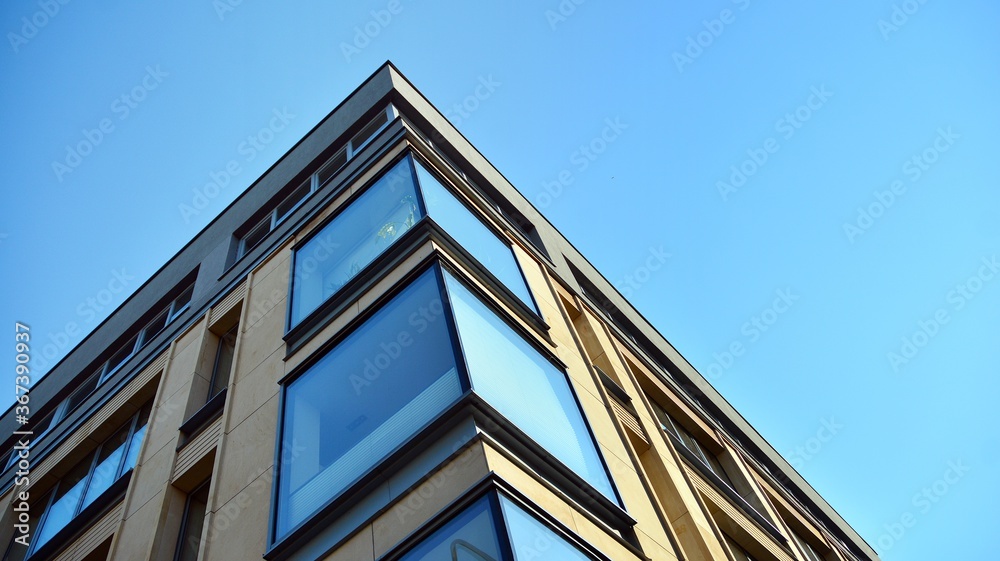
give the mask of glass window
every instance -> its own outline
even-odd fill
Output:
[[[136,465],[147,428],[148,420],[152,407],[152,403],[148,402],[142,409],[138,415],[132,435],[130,439],[129,446],[119,476],[123,475]]]
[[[451,275],[445,274],[458,329],[474,390],[516,426],[613,502],[620,504],[570,386],[566,374],[558,369]]]
[[[450,332],[444,313],[436,269],[430,269],[397,295],[286,388],[284,403],[282,443],[284,449],[301,451],[293,458],[281,458],[276,534],[281,537],[367,472],[460,397],[463,391],[457,370]]]
[[[118,472],[129,438],[130,427],[126,426],[121,429],[113,437],[103,444],[98,453],[96,466],[94,470],[81,508],[85,508],[110,487],[117,478]]]
[[[70,470],[56,485],[52,501],[45,510],[31,544],[31,550],[35,551],[50,540],[83,510],[112,486],[130,466],[123,469],[123,457],[126,465],[131,457],[134,465],[134,456],[141,444],[144,428],[152,404],[148,404],[142,408],[139,414],[128,421],[109,439]]]
[[[400,557],[392,557],[396,561],[518,561],[548,560],[557,561],[592,561],[592,557],[584,553],[561,536],[505,496],[492,491],[458,514]]]
[[[491,511],[489,497],[484,497],[456,516],[400,558],[398,561],[439,561],[443,560],[462,561],[495,561],[501,559],[501,551],[496,528]]]
[[[352,151],[352,155],[360,150],[375,133],[380,130],[383,125],[387,123],[387,115],[386,110],[381,110],[379,114],[352,138],[350,142]]]
[[[501,503],[516,561],[529,561],[537,559],[548,559],[562,561],[591,561],[591,557],[585,554],[564,539],[540,521],[529,514],[505,497],[500,498]]]
[[[334,156],[329,159],[317,173],[317,184],[320,189],[347,163],[347,154],[346,147],[339,150]]]
[[[66,411],[72,411],[84,401],[97,386],[99,376],[96,372],[89,376],[74,393],[70,395],[66,402]]]
[[[60,481],[52,502],[46,511],[44,520],[40,528],[36,532],[35,542],[33,546],[35,549],[48,541],[54,535],[63,528],[76,516],[81,499],[86,489],[87,480],[93,459],[92,454],[77,465],[64,477]]]
[[[241,256],[245,254],[263,240],[270,231],[271,227],[271,217],[269,216],[249,232],[243,236],[239,254]]]
[[[133,336],[130,340],[125,343],[109,360],[103,373],[101,382],[109,377],[126,361],[131,357],[135,350],[137,340],[137,336]]]
[[[428,214],[466,250],[531,309],[538,313],[532,297],[510,246],[504,242],[493,232],[416,160],[415,162],[416,172]]]
[[[177,297],[172,304],[169,320],[170,322],[187,307],[191,300],[193,292],[193,283]]]
[[[276,207],[275,216],[275,223],[279,223],[301,203],[311,191],[311,176],[291,193]]]
[[[158,334],[167,324],[168,313],[169,309],[165,309],[156,317],[143,329],[141,338],[139,343],[140,347],[146,344]]]
[[[175,561],[196,561],[202,544],[202,535],[207,512],[207,504],[209,492],[209,482],[205,482],[188,496],[185,505],[184,515],[174,558]]]
[[[823,558],[812,545],[803,538],[795,531],[791,530],[792,537],[804,554],[807,561],[823,561]]]
[[[210,384],[208,399],[212,398],[224,389],[228,388],[235,351],[235,343],[239,325],[237,324],[224,335],[220,338]]]
[[[313,238],[296,250],[292,296],[291,325],[297,324],[324,301],[336,292],[416,223],[420,217],[416,191],[408,160],[404,159],[398,163],[345,209]]]

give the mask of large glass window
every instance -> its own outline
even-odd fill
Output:
[[[148,403],[138,414],[127,422],[96,450],[75,466],[57,483],[50,502],[46,507],[31,545],[32,553],[46,543],[95,500],[106,491],[124,474],[135,466],[151,407]]]
[[[283,535],[367,472],[460,397],[463,393],[435,269],[431,269],[419,277],[286,388],[283,418],[283,449],[297,450],[297,454],[283,459],[280,468],[280,488],[276,534]]]
[[[540,560],[565,561],[592,561],[592,557],[571,544],[567,540],[503,495],[491,492],[466,508],[409,550],[397,557],[392,557],[393,561],[524,561]]]
[[[537,311],[533,300],[510,246],[499,238],[461,202],[453,195],[429,172],[420,163],[416,162],[416,172],[428,214],[463,247],[531,309]]]
[[[291,325],[297,324],[356,275],[404,233],[411,228],[420,217],[415,184],[412,179],[408,160],[402,160],[394,166],[313,238],[296,250],[292,294]]]
[[[566,374],[557,368],[450,274],[445,276],[474,390],[515,425],[612,501],[618,503],[605,468],[569,384]]]
[[[511,248],[493,232],[418,162],[408,156],[401,160],[338,215],[315,236],[295,250],[290,325],[295,326],[334,294],[427,214],[535,313],[537,309]]]
[[[290,457],[281,457],[275,534],[281,538],[383,461],[471,388],[528,436],[611,501],[621,505],[566,376],[458,280],[438,265],[426,270],[285,387],[281,449],[297,451]],[[461,351],[453,342],[460,337]]]
[[[490,497],[484,497],[460,513],[401,557],[397,561],[438,561],[442,560],[467,561],[493,561],[501,559],[501,548],[497,533],[493,510],[490,504]]]

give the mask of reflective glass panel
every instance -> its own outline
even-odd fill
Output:
[[[129,437],[130,426],[126,425],[110,439],[102,445],[97,459],[98,463],[94,471],[87,489],[82,507],[84,508],[91,503],[112,485],[117,478],[119,468]]]
[[[287,387],[284,402],[277,527],[277,535],[283,535],[374,467],[455,401],[463,393],[449,331],[443,311],[440,287],[434,269],[430,269],[411,283]]]
[[[554,561],[592,561],[591,557],[585,554],[564,539],[547,526],[504,497],[500,500],[516,561],[527,561],[544,559]]]
[[[415,159],[416,173],[424,199],[428,215],[436,222],[478,261],[531,309],[538,312],[510,246],[504,242],[493,232]]]
[[[296,250],[292,296],[291,325],[295,325],[352,279],[367,265],[392,244],[421,218],[415,188],[408,159],[403,159],[358,197],[315,236]]]
[[[446,273],[445,277],[474,391],[481,396],[516,426],[613,502],[618,503],[610,481],[571,389],[566,375],[552,364],[454,277]]]
[[[492,517],[488,498],[483,498],[456,516],[399,559],[399,561],[499,561],[501,557],[496,528]]]

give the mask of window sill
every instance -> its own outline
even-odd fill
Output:
[[[214,396],[203,406],[179,427],[179,431],[185,436],[177,448],[177,452],[182,449],[199,434],[222,414],[228,391],[228,388],[224,388]]]

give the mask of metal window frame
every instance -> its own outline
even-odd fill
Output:
[[[174,555],[172,557],[172,561],[179,561],[183,550],[183,542],[189,521],[191,501],[192,497],[204,488],[208,487],[210,493],[211,476],[199,484],[186,495],[182,519],[175,547]],[[201,541],[199,535],[199,549],[198,551],[199,557],[201,552]],[[207,522],[207,503],[205,517]],[[204,532],[204,526],[201,531]]]
[[[287,392],[293,383],[311,371],[313,367],[333,349],[362,327],[417,279],[431,271],[442,295],[442,306],[452,343],[452,349],[464,397],[474,393],[465,350],[462,345],[454,312],[451,292],[444,277],[446,271],[503,322],[561,373],[570,393],[614,495],[605,498],[624,511],[624,502],[585,412],[564,364],[512,319],[465,279],[465,275],[451,267],[435,254],[409,272],[332,338],[323,344],[291,372],[277,382],[281,385],[274,460],[275,474],[272,484],[272,498],[269,516],[268,537],[269,548],[273,549],[286,540],[296,535],[314,519],[335,504],[350,496],[355,485],[386,462],[386,458],[377,459],[357,480],[326,500],[321,506],[279,536],[277,526],[279,505],[281,498],[281,456],[286,432],[285,419]],[[603,497],[601,493],[561,460],[552,458],[590,487],[590,492]],[[398,449],[405,449],[413,443],[413,436],[399,444]],[[451,407],[442,411],[430,424],[436,423]],[[516,428],[516,423],[506,421]]]

